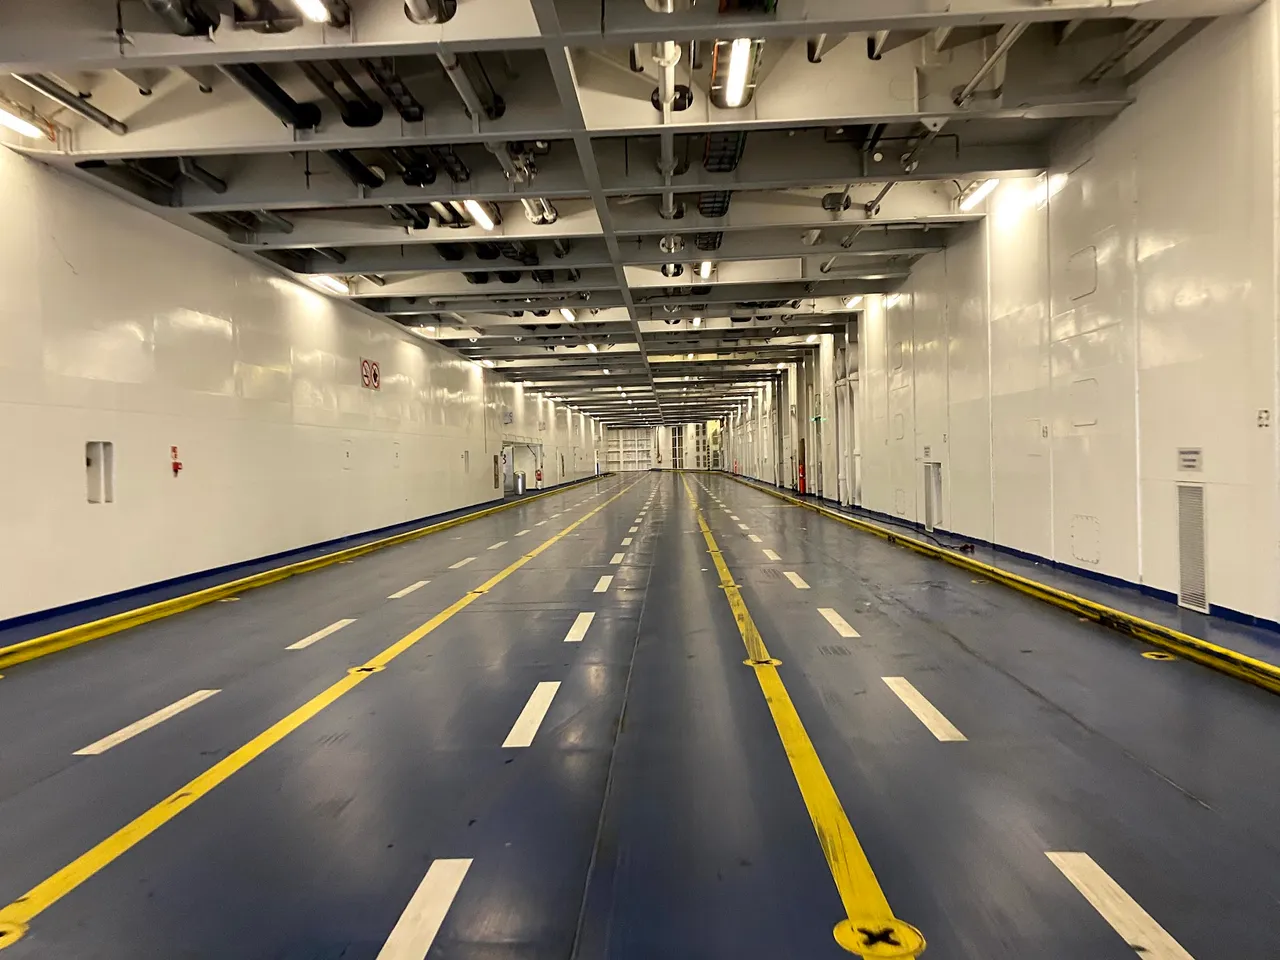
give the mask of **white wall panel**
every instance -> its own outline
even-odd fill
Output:
[[[498,408],[514,387],[466,361],[15,155],[0,150],[0,291],[0,440],[11,468],[0,473],[0,619],[482,502],[501,495],[493,486],[492,456],[500,451],[503,432]],[[593,430],[563,409],[547,422],[550,447],[574,455],[568,476],[594,473]],[[87,502],[84,444],[93,439],[115,444],[115,503]],[[383,388],[374,392],[361,384],[361,357],[380,362]],[[184,468],[175,478],[169,464],[175,445]]]
[[[1137,102],[1113,121],[1084,121],[1059,136],[1047,176],[1003,183],[988,199],[981,224],[950,236],[946,251],[920,259],[897,298],[866,297],[858,329],[857,425],[862,507],[921,520],[924,447],[944,466],[944,527],[1076,567],[1169,592],[1178,586],[1177,484],[1195,481],[1206,487],[1207,577],[1210,603],[1272,620],[1280,619],[1280,482],[1277,252],[1280,206],[1280,39],[1274,0],[1247,15],[1218,19],[1136,85]],[[1180,448],[1203,450],[1201,471],[1178,469]]]
[[[911,277],[910,290],[914,309],[909,316],[911,321],[911,355],[914,361],[914,437],[909,464],[903,451],[891,444],[903,459],[902,470],[910,471],[908,491],[913,501],[913,517],[925,518],[925,485],[923,481],[923,465],[926,461],[941,463],[942,469],[943,499],[937,525],[946,528],[951,526],[946,504],[951,482],[946,443],[948,432],[948,337],[946,306],[948,286],[946,252],[940,252],[920,259]],[[891,310],[891,317],[900,315],[896,305]],[[897,378],[891,370],[891,383]],[[891,359],[896,354],[891,346]]]
[[[943,445],[946,458],[943,471],[945,528],[954,532],[986,540],[992,540],[990,366],[987,264],[984,227],[966,229],[946,250],[946,291],[948,410],[947,432]]]
[[[989,310],[992,477],[992,540],[1043,557],[1055,557],[1053,536],[1051,412],[1052,402],[1049,359],[1047,198],[1051,181],[1045,177],[1004,182],[990,198],[985,226],[989,264]]]

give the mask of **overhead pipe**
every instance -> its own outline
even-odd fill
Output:
[[[483,116],[491,120],[501,116],[503,109],[502,99],[490,90],[493,102],[491,106],[487,106],[465,68],[463,61],[453,52],[441,52],[437,56],[448,77],[463,101],[467,114],[473,119]]]
[[[531,182],[537,171],[527,162],[518,162],[506,144],[489,142],[484,145],[495,156],[509,180],[518,183]],[[554,223],[558,218],[558,213],[547,199],[539,197],[521,199],[526,215],[530,222],[536,225],[543,225]]]
[[[121,68],[114,71],[135,86],[141,96],[148,97],[153,94],[153,85],[146,71],[142,70]]]
[[[961,90],[955,97],[953,101],[957,107],[964,107],[973,96],[978,86],[991,73],[1029,26],[1029,22],[1023,21],[1011,25],[1008,31],[968,83]]]
[[[382,107],[360,90],[361,99],[353,102],[345,99],[316,63],[301,60],[298,65],[310,82],[338,108],[344,125],[359,128],[376,126],[382,120]],[[339,78],[346,74],[345,84],[358,89],[353,79],[344,71],[339,71]]]
[[[207,72],[207,68],[183,66],[178,68],[196,83],[201,94],[208,94],[212,92],[213,88],[211,79]]]
[[[902,166],[905,172],[909,173],[914,172],[918,165],[918,159],[921,154],[937,137],[945,125],[945,119],[935,119],[922,120],[926,128],[926,132],[902,158]]]
[[[680,46],[675,41],[663,41],[655,46],[654,60],[659,69],[658,104],[661,114],[659,171],[663,178],[663,189],[660,200],[660,216],[664,219],[675,219],[678,214],[672,182],[677,163],[675,156],[674,133],[672,126],[676,93],[676,68],[681,56]]]
[[[141,179],[155,186],[168,190],[172,190],[174,185],[171,181],[146,167],[143,162],[135,159],[126,159],[122,161],[124,167],[132,172]]]
[[[878,215],[881,203],[897,183],[897,181],[888,181],[878,193],[874,199],[866,204],[864,208],[867,216],[872,217]]]
[[[320,124],[321,112],[317,105],[309,102],[301,103],[289,96],[259,65],[251,64],[221,64],[218,69],[244,89],[283,122],[300,130],[311,129]]]
[[[440,24],[452,19],[456,12],[457,6],[457,0],[404,0],[404,10],[406,17],[414,23],[425,24]]]
[[[262,223],[267,224],[274,228],[276,232],[288,233],[292,233],[294,228],[293,222],[278,214],[267,210],[255,210],[254,214]]]
[[[76,114],[109,130],[118,135],[125,135],[128,131],[127,125],[87,102],[83,97],[68,90],[45,74],[13,74],[15,78]]]
[[[222,194],[227,191],[227,183],[202,167],[191,157],[179,157],[178,162],[181,175],[208,188],[215,193]]]
[[[385,178],[377,171],[363,163],[351,150],[341,149],[323,151],[325,155],[330,158],[355,185],[370,189],[374,189],[382,185]]]
[[[146,7],[159,17],[174,34],[185,37],[208,36],[216,29],[218,22],[207,13],[198,0],[144,0]]]

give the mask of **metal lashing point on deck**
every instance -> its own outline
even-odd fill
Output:
[[[13,922],[0,922],[0,950],[11,945],[24,936],[28,929],[25,924]]]
[[[781,665],[782,661],[776,658],[758,659],[747,658],[743,661],[744,665],[755,667],[770,666],[776,667]]]
[[[914,958],[924,951],[926,944],[923,935],[915,928],[895,918],[888,919],[860,920],[846,919],[837,924],[833,932],[836,941],[842,948],[867,960],[875,958]]]
[[[348,673],[357,675],[366,674],[370,674],[383,671],[386,665],[361,665],[363,666],[353,667],[348,670]]]
[[[1174,654],[1158,650],[1156,651],[1146,651],[1141,654],[1142,657],[1150,660],[1161,661],[1170,661],[1178,659]]]

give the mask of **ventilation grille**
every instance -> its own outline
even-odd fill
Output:
[[[1208,613],[1206,582],[1204,486],[1180,483],[1178,489],[1179,595],[1179,604],[1187,608]]]
[[[1203,456],[1201,448],[1179,448],[1177,452],[1177,467],[1179,471],[1200,471],[1202,467]]]

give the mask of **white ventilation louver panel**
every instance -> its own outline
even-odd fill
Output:
[[[1177,491],[1179,562],[1179,605],[1202,612],[1208,613],[1205,552],[1206,544],[1204,486],[1196,484],[1178,484]]]

